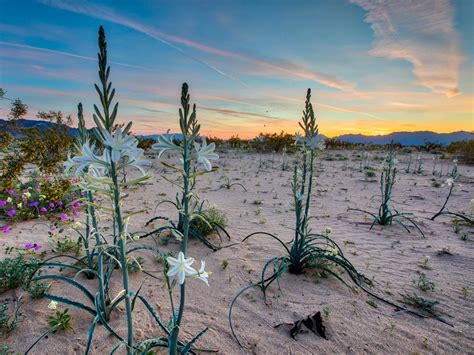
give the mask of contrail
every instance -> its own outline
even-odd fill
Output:
[[[46,48],[27,45],[18,43],[10,42],[0,41],[0,45],[2,45],[20,48],[34,50],[59,55],[66,56],[79,59],[91,61],[97,61],[97,58],[85,56],[67,52],[54,50]],[[110,63],[115,64],[121,66],[145,70],[152,70],[151,68],[147,68],[142,66],[124,63],[110,61]]]

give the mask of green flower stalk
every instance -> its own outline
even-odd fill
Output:
[[[180,288],[180,301],[177,313],[173,313],[169,342],[169,354],[176,354],[178,350],[178,340],[180,328],[185,307],[186,287],[185,278],[185,269],[188,274],[200,274],[190,267],[194,259],[190,258],[185,259],[188,240],[191,233],[191,222],[193,218],[202,218],[196,210],[197,198],[193,191],[197,176],[201,174],[193,164],[194,159],[203,165],[205,171],[212,171],[212,166],[210,160],[218,159],[218,155],[214,151],[215,147],[214,142],[208,145],[205,138],[201,137],[201,145],[197,141],[201,129],[196,116],[196,105],[190,106],[190,98],[188,86],[185,82],[182,86],[181,101],[181,107],[179,111],[181,136],[179,145],[171,134],[163,135],[158,138],[158,143],[154,144],[153,148],[159,150],[159,158],[165,151],[170,150],[178,152],[180,156],[181,166],[166,165],[179,172],[181,177],[181,185],[177,185],[182,189],[181,198],[174,204],[180,211],[178,226],[172,225],[168,227],[181,241],[181,251],[178,260],[168,257],[168,263],[174,263],[181,270],[179,274]],[[172,276],[178,273],[178,269],[171,268],[167,276]],[[201,275],[205,271],[202,267]]]
[[[381,202],[377,213],[373,213],[362,209],[350,208],[349,211],[360,211],[373,217],[373,221],[370,227],[371,230],[376,224],[384,226],[391,225],[395,222],[404,228],[410,234],[410,230],[404,222],[404,220],[409,222],[424,236],[423,232],[415,221],[411,218],[409,213],[398,212],[396,209],[391,207],[392,192],[396,179],[397,170],[395,166],[395,151],[393,145],[391,145],[388,156],[386,160],[385,165],[381,174],[380,183]]]
[[[441,208],[436,214],[431,217],[431,220],[435,220],[438,217],[442,215],[451,215],[459,218],[472,225],[474,224],[474,221],[473,216],[470,217],[462,213],[458,213],[449,211],[450,210],[446,207],[454,189],[457,184],[454,178],[448,178],[443,186],[449,186],[449,191],[444,203]],[[472,199],[471,202],[471,215],[473,209],[474,203]]]
[[[167,167],[172,169],[180,175],[179,182],[173,181],[164,176],[166,180],[177,186],[181,192],[177,194],[175,201],[165,200],[159,203],[168,203],[174,206],[179,212],[177,223],[166,217],[160,216],[149,219],[146,226],[156,220],[167,220],[168,224],[142,236],[142,238],[165,231],[169,231],[186,246],[188,236],[198,239],[211,249],[216,250],[221,247],[211,242],[196,228],[197,220],[203,221],[212,229],[216,231],[221,241],[223,235],[230,239],[229,235],[224,226],[214,221],[208,221],[203,206],[204,202],[200,202],[198,195],[193,191],[199,176],[213,170],[211,161],[220,158],[215,152],[215,143],[208,144],[205,137],[199,135],[200,127],[196,117],[196,106],[190,107],[189,86],[185,82],[182,86],[181,101],[181,106],[179,110],[180,138],[168,133],[158,137],[158,142],[152,145],[152,149],[159,150],[159,159],[165,151],[173,151],[178,153],[180,157],[180,165],[163,164]],[[199,170],[198,164],[202,164],[203,170]]]

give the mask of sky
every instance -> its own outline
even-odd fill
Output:
[[[297,132],[307,88],[312,88],[312,98],[321,133],[329,137],[351,133],[375,135],[399,131],[429,130],[437,132],[474,131],[474,1],[466,0],[217,0],[176,1],[136,0],[132,1],[0,0],[0,85],[11,99],[20,98],[29,106],[28,118],[34,118],[37,111],[60,110],[75,117],[77,104],[82,101],[87,124],[92,127],[92,105],[99,101],[92,84],[97,83],[97,30],[103,24],[107,37],[111,76],[119,104],[118,122],[133,121],[133,133],[151,134],[177,130],[180,88],[187,81],[204,134],[226,138],[237,134],[242,138],[254,137],[260,133]],[[0,117],[7,117],[10,102],[3,99],[0,103]]]

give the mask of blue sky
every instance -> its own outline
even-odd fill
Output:
[[[226,137],[238,133],[243,137],[251,137],[261,132],[296,131],[307,87],[311,87],[322,133],[330,136],[347,133],[383,134],[394,131],[432,130],[442,132],[473,129],[474,56],[473,33],[474,1],[422,0],[416,1],[402,0],[250,1],[70,1],[63,0],[13,1],[0,0],[0,85],[11,98],[20,98],[30,106],[30,118],[39,110],[60,110],[74,115],[77,102],[82,101],[91,124],[92,103],[98,102],[92,85],[97,81],[97,28],[102,24],[106,28],[113,79],[120,103],[120,121],[134,120],[134,131],[138,133],[157,133],[176,128],[180,85],[185,81],[190,84],[192,99],[198,104],[198,114],[205,133]],[[0,117],[9,112],[8,100],[0,101]]]

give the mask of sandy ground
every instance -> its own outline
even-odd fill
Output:
[[[269,238],[257,237],[247,242],[213,252],[193,239],[189,245],[189,254],[200,260],[206,260],[208,270],[213,271],[209,287],[197,280],[189,281],[182,336],[187,339],[207,325],[210,329],[199,344],[201,348],[214,349],[223,354],[254,353],[262,354],[359,353],[381,354],[474,353],[474,239],[473,230],[465,229],[472,241],[464,241],[455,233],[450,217],[441,217],[434,221],[429,219],[440,207],[448,191],[446,187],[432,187],[432,155],[424,155],[426,173],[422,175],[407,174],[404,170],[408,155],[399,156],[400,170],[394,190],[394,200],[399,211],[412,212],[427,237],[423,238],[414,231],[410,235],[398,226],[369,229],[368,220],[363,214],[347,211],[349,207],[377,210],[377,201],[370,198],[379,194],[379,174],[370,182],[360,170],[353,151],[342,152],[349,159],[345,161],[321,160],[311,205],[313,231],[319,231],[328,225],[333,229],[332,236],[342,247],[346,255],[359,270],[375,280],[377,293],[393,300],[401,299],[399,294],[416,292],[421,296],[440,301],[438,308],[452,317],[453,328],[433,319],[423,319],[407,314],[394,314],[394,308],[377,301],[378,309],[366,303],[371,298],[363,293],[351,290],[333,278],[319,279],[310,273],[299,276],[285,274],[281,279],[282,294],[273,286],[266,304],[259,290],[250,290],[237,302],[234,319],[239,337],[248,348],[241,351],[231,335],[227,319],[229,304],[236,293],[249,282],[256,281],[266,260],[281,253],[281,247]],[[291,171],[281,171],[281,155],[261,155],[231,151],[223,154],[217,165],[220,170],[203,176],[197,187],[200,196],[217,205],[226,215],[233,242],[239,242],[248,234],[258,231],[274,233],[287,241],[291,241],[294,222],[293,212],[289,206]],[[174,199],[176,189],[160,176],[166,169],[154,158],[151,183],[132,192],[127,199],[127,208],[148,211],[132,219],[129,231],[145,231],[144,223],[155,215],[176,215],[164,204],[154,211],[156,204],[163,199]],[[18,329],[7,338],[0,338],[0,344],[7,344],[11,350],[22,352],[47,328],[48,300],[29,300],[25,293],[22,319]],[[81,354],[84,348],[90,316],[76,309],[71,309],[75,330],[54,334],[40,342],[32,354]],[[273,328],[276,324],[293,321],[329,307],[332,313],[325,323],[328,329],[329,341],[311,333],[299,335],[297,341],[291,339],[287,327]],[[22,247],[25,242],[40,242],[48,250],[46,227],[32,221],[15,225],[12,232],[0,235],[0,246],[4,249],[8,246]],[[169,306],[163,283],[140,273],[133,273],[131,277],[132,288],[136,290],[144,279],[143,293],[164,319],[168,320]],[[469,202],[474,196],[474,167],[460,166],[462,186],[456,189],[449,204],[452,210],[469,212]],[[141,306],[134,312],[135,336],[137,340],[158,335],[159,328]],[[97,327],[92,354],[108,354],[115,342],[102,327]],[[434,291],[422,292],[413,284],[421,270],[436,284]],[[161,267],[150,253],[143,252],[144,268],[161,277]],[[122,310],[113,314],[111,323],[121,334],[125,334],[125,317]],[[138,244],[156,245],[164,251],[179,251],[179,245],[172,242],[166,246],[158,245],[157,239],[149,238]],[[52,292],[78,298],[75,290],[54,282]],[[217,190],[226,178],[244,184],[248,191],[244,191],[238,186]],[[421,269],[418,265],[426,256],[430,256],[430,270]],[[21,293],[20,289],[0,295],[1,300]],[[113,283],[117,293],[120,289],[120,277],[117,272]],[[444,248],[448,248],[452,255],[437,255]],[[94,281],[80,279],[94,290]],[[340,152],[324,152],[325,157]],[[259,169],[259,161],[265,162],[265,167]],[[469,291],[466,298],[463,293],[463,287]],[[223,260],[229,265],[223,270]]]

